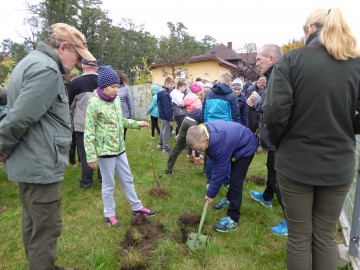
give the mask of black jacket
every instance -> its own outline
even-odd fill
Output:
[[[317,42],[289,52],[275,64],[269,83],[263,108],[265,125],[268,132],[270,142],[277,146],[275,168],[278,173],[295,181],[311,185],[330,186],[346,184],[353,181],[355,161],[355,135],[353,122],[356,108],[360,106],[360,58],[346,61],[338,61],[328,54],[324,46]]]

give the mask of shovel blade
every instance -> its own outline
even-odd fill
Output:
[[[194,251],[201,248],[206,248],[204,247],[208,244],[209,238],[208,236],[202,234],[198,235],[197,233],[191,233],[188,235],[188,239],[186,243],[186,244],[190,249],[190,250]]]

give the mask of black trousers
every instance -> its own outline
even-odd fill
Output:
[[[245,157],[235,161],[231,163],[230,186],[227,193],[227,198],[230,202],[227,212],[227,215],[231,217],[235,222],[238,222],[240,215],[240,209],[242,201],[243,185],[249,166],[254,156],[255,155],[250,155],[252,156]]]
[[[69,155],[69,161],[71,165],[72,163],[72,165],[76,164],[76,133],[77,132],[73,131],[72,136],[72,141],[70,146]],[[78,160],[81,161],[80,158],[79,153],[78,156]]]
[[[266,163],[268,175],[267,174],[267,179],[265,191],[263,193],[263,197],[266,201],[270,201],[274,198],[274,194],[275,194],[281,207],[284,213],[284,207],[282,202],[280,189],[277,182],[277,177],[275,169],[275,150],[270,150],[272,151],[268,151],[267,158],[267,163]]]
[[[88,188],[92,186],[94,181],[93,180],[93,176],[94,170],[88,166],[87,162],[85,149],[84,144],[84,133],[82,132],[76,132],[76,140],[77,144],[78,152],[80,156],[81,162],[82,174],[80,182],[80,186],[84,188]],[[102,179],[99,167],[98,168],[98,177],[100,184],[102,181]]]
[[[157,132],[160,137],[160,129],[159,124],[158,122],[159,118],[152,116],[151,117],[151,136],[154,137],[155,135],[155,128]]]
[[[174,119],[176,123],[176,135],[178,135],[179,131],[179,130],[184,119],[186,115],[178,115],[180,116],[175,116]]]
[[[249,108],[248,119],[248,127],[254,134],[258,128],[259,130],[260,124],[260,114],[253,108]]]

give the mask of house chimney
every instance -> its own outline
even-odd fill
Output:
[[[227,45],[228,48],[232,50],[232,42],[228,42]]]
[[[211,57],[216,57],[216,52],[212,51],[211,53]]]

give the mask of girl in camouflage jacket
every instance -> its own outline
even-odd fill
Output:
[[[125,150],[125,142],[123,138],[124,128],[136,128],[147,127],[149,123],[142,121],[135,121],[127,118],[123,118],[120,99],[117,95],[120,79],[111,66],[99,66],[98,87],[90,98],[86,114],[86,121],[84,139],[87,160],[90,167],[94,169],[98,163],[103,178],[102,187],[102,197],[104,205],[104,211],[105,221],[109,227],[120,225],[115,215],[115,202],[113,196],[113,192],[115,187],[114,172],[116,172],[123,188],[126,196],[132,208],[133,215],[139,214],[143,214],[147,216],[152,216],[156,213],[144,207],[138,198],[135,191],[133,177],[130,170]]]

